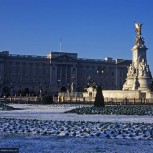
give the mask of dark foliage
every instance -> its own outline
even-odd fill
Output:
[[[66,87],[62,87],[61,90],[61,92],[66,92],[67,91]]]
[[[16,110],[14,108],[10,106],[5,103],[0,103],[0,112],[2,110],[6,111],[7,110]]]
[[[53,102],[53,97],[51,96],[44,96],[42,100],[42,103],[45,104],[52,104]]]
[[[153,92],[153,80],[151,84],[150,90]]]
[[[104,107],[105,105],[104,101],[104,97],[102,93],[102,89],[99,85],[97,88],[97,91],[94,104],[95,107]]]
[[[82,114],[98,114],[105,115],[103,114],[110,115],[153,115],[153,106],[145,105],[117,105],[107,106],[107,105],[104,107],[93,107],[95,106],[87,107],[78,108],[65,112],[68,113],[76,113],[81,115]]]

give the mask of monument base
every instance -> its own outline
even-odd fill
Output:
[[[142,99],[146,101],[147,100],[151,102],[153,102],[153,92],[149,91],[151,90],[146,90],[144,89],[146,88],[142,88],[140,88],[145,90],[143,90],[115,90],[102,90],[102,92],[106,103],[107,102],[114,101],[117,102],[122,102],[126,99],[128,99],[128,101],[133,101],[131,102],[137,101],[138,101],[138,102],[142,100]],[[83,96],[86,100],[87,101],[89,101],[90,98],[90,101],[94,101],[96,93],[96,90],[94,90],[90,87],[91,88],[88,88],[87,92],[85,92],[84,91]]]

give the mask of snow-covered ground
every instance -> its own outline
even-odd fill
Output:
[[[129,153],[134,152],[145,152],[147,153],[153,150],[153,116],[138,116],[130,115],[132,116],[120,115],[88,115],[66,114],[64,112],[72,109],[78,107],[82,107],[82,105],[37,105],[15,104],[10,104],[15,108],[20,108],[20,110],[6,111],[0,111],[0,148],[19,148],[20,153],[27,152],[49,152],[53,153],[60,152],[66,153],[77,152],[81,153],[108,152],[112,152],[116,153],[121,152]]]
[[[141,122],[148,123],[153,123],[153,116],[146,116],[132,115],[126,116],[128,115],[87,115],[69,114],[65,114],[64,112],[72,109],[84,106],[89,106],[87,105],[71,105],[67,104],[63,105],[36,105],[18,104],[10,104],[10,106],[12,106],[15,108],[19,108],[22,110],[4,111],[0,111],[0,117],[3,118],[9,118],[28,119],[49,120],[62,121],[82,121],[107,122],[130,122],[143,123]]]

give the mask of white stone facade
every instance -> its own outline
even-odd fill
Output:
[[[12,95],[19,95],[25,93],[32,95],[49,94],[54,94],[62,90],[65,90],[69,92],[72,90],[74,91],[80,91],[82,92],[89,82],[94,80],[96,84],[102,86],[103,89],[111,90],[112,89],[122,89],[122,85],[125,80],[127,72],[127,67],[131,62],[130,60],[126,60],[120,59],[115,60],[111,58],[105,58],[104,60],[92,59],[88,59],[78,58],[76,53],[52,52],[49,53],[48,56],[43,56],[21,55],[15,55],[11,54],[7,51],[2,51],[0,54],[0,93],[5,90]],[[103,71],[103,73],[96,73],[99,72]]]

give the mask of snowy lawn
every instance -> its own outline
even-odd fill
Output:
[[[153,149],[153,141],[147,140],[134,140],[128,139],[130,140],[122,139],[112,139],[90,138],[60,137],[39,136],[19,136],[15,135],[13,139],[11,136],[9,136],[1,137],[0,142],[0,147],[10,147],[19,148],[20,153],[124,153],[151,153]]]
[[[85,106],[83,105],[37,105],[15,104],[11,104],[14,108],[18,108],[18,110],[6,111],[0,111],[0,148],[19,148],[20,152],[49,152],[53,153],[60,152],[80,152],[84,153],[88,152],[92,153],[97,152],[129,152],[150,152],[153,148],[153,116],[123,115],[87,115],[67,114],[63,112],[77,108]]]
[[[141,122],[148,123],[153,123],[153,116],[149,116],[129,115],[100,115],[96,114],[92,115],[80,115],[72,113],[68,114],[64,113],[65,112],[72,109],[87,106],[89,105],[71,105],[67,104],[63,105],[36,105],[18,104],[10,104],[10,106],[12,106],[15,108],[22,109],[20,110],[4,111],[0,111],[0,118],[8,118],[27,119],[31,119],[46,120],[65,121],[81,121],[106,122],[130,122],[143,123]]]

